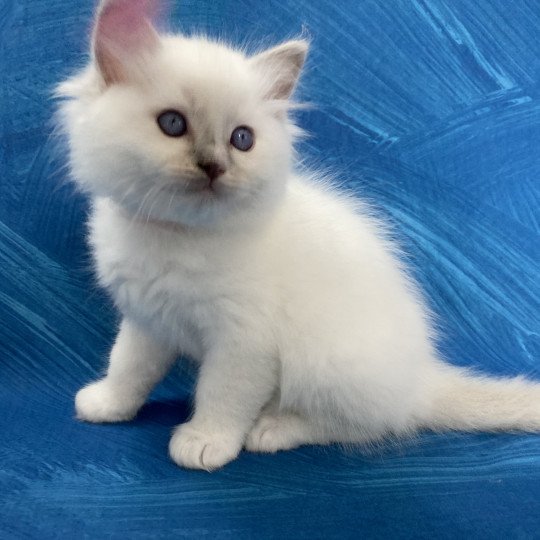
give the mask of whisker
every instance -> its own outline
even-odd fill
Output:
[[[140,203],[137,208],[130,221],[130,229],[138,221],[143,214],[145,205],[148,200],[153,196],[155,191],[159,190],[160,186],[152,186],[145,195]]]
[[[148,225],[151,215],[154,206],[158,199],[158,197],[163,190],[164,190],[164,186],[160,186],[159,185],[160,189],[158,189],[154,195],[154,200],[151,205],[147,214],[146,225]]]
[[[174,199],[175,194],[172,190],[171,192],[171,196],[170,196],[168,205],[167,209],[167,213],[169,213],[171,209],[173,199]]]

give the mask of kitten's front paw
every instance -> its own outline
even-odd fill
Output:
[[[118,422],[130,420],[135,416],[140,406],[140,403],[121,396],[117,389],[113,387],[104,378],[83,388],[76,394],[75,401],[75,406],[77,418],[84,421],[99,423],[104,422]]]
[[[220,430],[209,432],[195,429],[189,422],[178,427],[175,431],[169,445],[169,455],[177,464],[187,468],[211,471],[221,467],[237,457],[242,447],[242,440],[226,431]]]

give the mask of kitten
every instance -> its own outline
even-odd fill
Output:
[[[158,34],[154,25],[159,5],[153,0],[108,0],[98,8],[93,37],[93,55],[89,67],[60,86],[63,120],[69,139],[72,174],[79,186],[93,198],[90,239],[101,283],[109,289],[123,317],[105,378],[84,387],[76,396],[77,418],[92,422],[117,422],[131,419],[180,353],[201,361],[192,419],[177,428],[170,443],[170,457],[184,467],[213,470],[234,459],[243,447],[257,452],[275,452],[305,444],[362,443],[409,434],[419,429],[507,430],[540,430],[540,385],[521,379],[499,380],[477,376],[443,363],[435,351],[430,315],[417,289],[401,263],[399,254],[365,204],[341,193],[317,178],[295,174],[293,144],[298,131],[286,115],[309,45],[303,40],[290,41],[251,57],[206,39]]]

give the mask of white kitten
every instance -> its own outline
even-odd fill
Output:
[[[179,353],[201,360],[193,417],[174,432],[169,453],[179,465],[212,470],[235,458],[243,446],[252,451],[272,452],[311,443],[370,442],[388,435],[405,435],[419,428],[540,430],[540,385],[520,379],[496,380],[471,375],[437,360],[427,309],[380,224],[364,205],[317,180],[292,173],[294,128],[286,112],[309,45],[295,40],[252,57],[210,41],[158,34],[151,22],[158,5],[150,0],[108,0],[98,11],[93,40],[93,60],[84,72],[60,85],[64,123],[69,135],[72,173],[78,184],[94,198],[90,237],[101,283],[109,289],[124,318],[103,379],[82,389],[75,398],[78,418],[96,423],[132,419]]]

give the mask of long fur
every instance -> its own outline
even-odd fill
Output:
[[[63,123],[69,137],[71,170],[76,183],[93,198],[90,239],[100,281],[111,293],[124,318],[104,378],[80,390],[75,401],[80,419],[97,422],[130,420],[180,352],[201,361],[193,418],[176,431],[169,446],[172,458],[181,465],[211,470],[233,459],[243,446],[254,451],[271,452],[310,443],[357,443],[410,434],[418,429],[533,430],[540,429],[540,385],[520,378],[511,380],[484,378],[445,364],[437,356],[430,313],[384,226],[366,204],[340,192],[320,176],[294,173],[294,139],[298,131],[286,114],[308,45],[300,39],[251,57],[208,39],[158,35],[151,24],[156,2],[139,0],[131,5],[128,19],[123,28],[124,0],[109,0],[98,12],[92,50],[99,52],[84,71],[59,86]],[[166,137],[158,128],[155,116],[165,109],[178,109],[187,117],[188,133],[181,138]],[[248,152],[240,152],[229,145],[230,132],[241,124],[253,128],[256,145]],[[211,191],[197,163],[202,159],[220,160],[226,170]],[[121,39],[130,34],[129,47]]]

